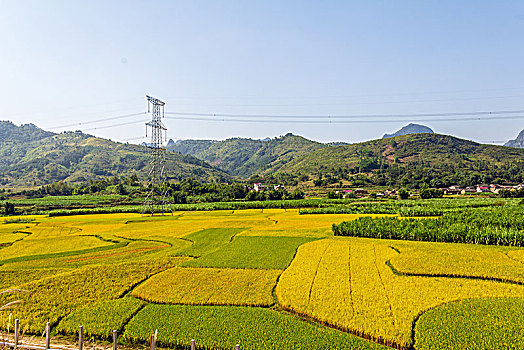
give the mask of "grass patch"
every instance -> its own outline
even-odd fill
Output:
[[[121,330],[124,326],[140,308],[144,306],[146,302],[129,297],[106,301],[97,302],[81,309],[76,310],[60,321],[55,330],[58,334],[70,335],[77,334],[79,325],[83,326],[85,335],[99,339],[108,340],[112,339],[112,330]]]
[[[193,245],[190,247],[179,251],[180,255],[194,256],[197,257],[213,252],[228,244],[235,235],[245,230],[245,228],[211,228],[198,231],[184,236],[184,239],[192,241]]]
[[[173,305],[146,305],[131,321],[126,328],[124,336],[137,342],[146,342],[152,330],[158,330],[158,345],[179,349],[189,348],[190,340],[195,338],[197,347],[201,349],[233,349],[236,344],[240,344],[242,349],[259,350],[302,349],[387,349],[382,346],[360,338],[331,329],[305,322],[269,309],[226,306],[195,306]]]
[[[275,237],[237,236],[229,243],[222,245],[220,249],[214,250],[196,259],[191,260],[181,265],[188,267],[205,267],[228,268],[272,269],[285,269],[289,264],[293,258],[298,247],[303,244],[316,239],[311,237]]]
[[[474,299],[446,304],[429,310],[421,315],[415,326],[415,349],[420,350],[454,349],[459,350],[524,349],[524,299],[510,298],[499,298],[497,299]]]

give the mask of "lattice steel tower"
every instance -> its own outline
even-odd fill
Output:
[[[152,114],[152,120],[146,124],[146,138],[148,127],[151,127],[151,141],[149,145],[151,157],[150,164],[150,168],[148,176],[148,192],[143,205],[142,215],[150,213],[152,215],[159,212],[163,215],[166,213],[172,213],[169,203],[169,185],[166,180],[165,171],[165,148],[163,143],[164,139],[164,133],[168,132],[161,119],[164,117],[164,102],[151,96],[146,96],[148,101],[148,109]]]

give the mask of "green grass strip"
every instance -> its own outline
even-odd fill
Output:
[[[195,339],[198,349],[233,349],[237,343],[243,349],[258,350],[304,349],[329,349],[333,350],[352,349],[390,349],[380,345],[343,332],[303,321],[294,317],[270,309],[249,307],[164,305],[149,304],[142,309],[130,322],[126,327],[124,335],[127,339],[141,343],[146,343],[152,331],[158,330],[158,345],[178,349],[189,349],[190,339]]]

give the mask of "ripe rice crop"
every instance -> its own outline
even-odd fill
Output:
[[[524,299],[512,298],[497,298],[495,299],[473,299],[450,303],[431,309],[420,316],[415,326],[415,350],[431,350],[444,349],[461,350],[524,349]]]
[[[390,265],[400,273],[415,275],[454,276],[463,276],[511,281],[524,284],[524,266],[520,260],[511,257],[520,254],[524,257],[524,248],[496,247],[481,245],[446,244],[427,242],[421,242],[416,245],[405,242],[391,242],[391,246],[401,253],[390,260]]]
[[[505,247],[332,237],[331,225],[335,222],[366,216],[385,216],[381,214],[344,214],[298,215],[298,209],[265,208],[260,209],[176,212],[171,216],[143,217],[137,213],[54,217],[36,217],[34,222],[0,224],[0,236],[23,238],[11,247],[0,248],[0,252],[11,252],[0,268],[0,283],[8,287],[23,287],[34,291],[12,316],[21,318],[22,329],[30,322],[29,333],[41,334],[46,320],[54,324],[71,319],[64,332],[76,333],[79,322],[95,325],[90,334],[104,338],[108,329],[122,327],[135,311],[136,301],[127,294],[141,292],[143,298],[154,302],[235,303],[249,302],[256,305],[272,305],[271,292],[280,269],[284,269],[295,258],[278,283],[276,293],[283,307],[331,325],[396,346],[411,346],[411,322],[426,311],[455,299],[494,297],[523,297],[523,285],[479,280],[483,278],[521,282],[524,249]],[[201,347],[231,346],[239,342],[246,348],[324,349],[379,348],[383,347],[342,332],[310,324],[268,308],[224,306],[149,305],[131,321],[134,339],[147,343],[150,332],[158,328],[166,344],[183,343],[186,347],[193,337]],[[522,214],[509,199],[502,207],[493,200],[438,200],[433,201],[401,201],[409,211],[418,202],[422,208],[444,210],[444,216],[476,228],[486,226],[493,230],[521,230]],[[317,205],[348,206],[354,202],[321,202]],[[29,253],[5,249],[27,244]],[[35,247],[47,241],[52,243],[41,252]],[[173,277],[166,273],[151,277],[155,272],[175,271]],[[513,329],[504,327],[491,330],[500,333]],[[422,222],[433,222],[444,219],[417,219]],[[11,234],[16,230],[33,232],[29,234]],[[429,277],[424,276],[463,276],[469,278]],[[105,308],[112,323],[105,323]],[[396,223],[411,220],[394,218]],[[147,324],[137,322],[151,317]],[[465,205],[478,208],[464,210]],[[182,273],[192,272],[190,278]]]
[[[17,269],[13,266],[9,266],[11,269],[0,270],[0,290],[4,290],[42,279],[62,273],[70,271],[69,269],[49,268],[45,268]]]
[[[154,274],[176,265],[181,260],[176,258],[171,261],[166,259],[156,260],[149,260],[147,264],[141,262],[107,265],[103,269],[98,266],[87,266],[80,269],[24,284],[19,287],[32,292],[25,299],[25,303],[13,311],[13,317],[19,318],[21,323],[27,328],[29,332],[36,333],[41,332],[47,321],[56,324],[58,320],[75,310],[100,300],[109,300],[119,298],[137,284]],[[0,296],[0,302],[4,300]]]
[[[4,248],[21,239],[25,238],[26,234],[19,232],[16,231],[18,230],[11,231],[10,229],[9,231],[5,230],[4,232],[0,231],[0,248]]]
[[[398,276],[385,264],[399,253],[388,246],[387,242],[375,240],[362,240],[354,239],[325,239],[309,243],[300,247],[296,257],[288,268],[281,276],[276,289],[277,297],[282,307],[350,331],[393,346],[408,347],[412,346],[411,325],[418,315],[428,309],[450,301],[470,298],[491,297],[524,297],[524,286],[490,281],[456,278],[407,276]]]
[[[260,350],[305,349],[326,349],[337,350],[356,349],[369,350],[387,349],[385,347],[343,332],[302,321],[296,318],[265,308],[225,306],[205,306],[161,305],[149,304],[140,311],[126,327],[124,335],[126,339],[138,342],[146,342],[152,331],[158,330],[158,344],[167,347],[181,349],[189,348],[190,340],[195,338],[198,349],[233,349],[236,344],[240,344],[241,349]]]
[[[205,268],[173,268],[152,277],[133,290],[132,295],[140,299],[156,303],[202,305],[225,305],[256,306],[268,306],[274,303],[272,291],[281,272],[280,270],[227,269]]]
[[[76,310],[60,321],[55,331],[60,334],[77,334],[79,325],[83,325],[84,335],[100,339],[112,339],[112,330],[121,330],[137,311],[145,305],[145,302],[129,297],[124,298],[98,302],[83,308]]]

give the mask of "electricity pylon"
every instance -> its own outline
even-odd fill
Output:
[[[151,96],[146,96],[148,101],[148,112],[151,111],[152,115],[152,120],[146,124],[146,138],[148,126],[151,128],[151,141],[148,146],[150,149],[150,167],[147,184],[148,188],[148,192],[143,205],[142,215],[150,213],[152,215],[159,212],[163,215],[166,213],[172,213],[169,203],[169,185],[166,180],[165,171],[165,148],[163,143],[164,139],[164,133],[168,131],[161,120],[164,116],[164,102]]]

